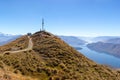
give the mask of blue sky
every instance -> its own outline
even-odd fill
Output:
[[[9,34],[24,34],[28,32],[32,32],[33,33],[39,30],[41,25],[41,18],[44,17],[45,21],[45,26],[46,30],[55,34],[60,35],[65,35],[84,36],[120,36],[120,0],[0,0],[0,32],[6,33]]]

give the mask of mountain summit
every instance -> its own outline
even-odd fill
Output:
[[[113,70],[105,66],[96,64],[96,63],[90,60],[80,53],[56,36],[48,32],[44,31],[39,31],[41,32],[36,32],[36,33],[30,36],[24,36],[6,45],[0,47],[1,54],[0,57],[0,65],[2,70],[7,71],[9,70],[9,72],[19,75],[31,77],[31,79],[29,80],[120,80],[120,72],[118,71]],[[5,74],[9,76],[11,80],[15,80],[8,74]],[[7,70],[4,68],[6,67],[8,68]],[[31,40],[33,45],[30,45],[31,44]],[[30,47],[31,46],[31,49],[27,49]]]

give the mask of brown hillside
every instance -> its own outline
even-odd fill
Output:
[[[0,59],[3,64],[2,65],[0,63],[1,69],[5,69],[4,68],[3,63],[4,65],[5,65],[9,67],[11,72],[16,74],[21,74],[24,76],[29,76],[32,78],[36,78],[39,80],[120,80],[120,75],[119,71],[116,71],[109,68],[105,66],[101,65],[99,65],[90,60],[80,53],[73,48],[71,47],[59,38],[50,33],[43,31],[41,31],[36,33],[31,36],[34,46],[33,45],[33,50],[26,51],[12,54],[5,54],[0,56]],[[23,46],[23,48],[27,46],[26,45],[28,45],[28,39],[25,38],[19,38],[18,41],[16,41],[10,43],[6,46],[7,45],[0,47],[1,48],[6,48],[12,44],[19,45],[19,43],[18,42],[22,39],[24,41],[20,47]],[[27,44],[26,43],[27,40]],[[17,43],[14,43],[15,42]],[[26,44],[23,44],[24,43]]]
[[[3,46],[0,46],[0,53],[2,53],[6,51],[11,51],[23,49],[27,47],[28,45],[28,40],[27,36],[23,36],[19,38],[14,41]]]

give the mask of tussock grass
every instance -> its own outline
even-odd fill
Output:
[[[27,76],[35,80],[36,77],[39,80],[120,80],[120,73],[117,71],[113,70],[106,66],[96,64],[96,63],[88,59],[80,53],[75,50],[75,49],[71,47],[59,38],[50,33],[42,31],[36,33],[31,36],[34,44],[33,49],[33,50],[18,53],[10,54],[5,54],[4,56],[0,56],[0,68],[4,68],[4,66],[4,65],[10,67],[10,72],[11,72],[16,75]],[[23,47],[27,46],[24,43]],[[18,45],[18,43],[15,44]],[[19,43],[19,38],[18,41]],[[27,40],[22,40],[25,41]],[[15,42],[17,42],[16,40]],[[3,66],[3,62],[4,64]],[[20,39],[21,41],[21,38]]]
[[[6,51],[11,51],[14,50],[12,51],[16,50],[20,50],[26,48],[28,45],[28,41],[29,41],[27,36],[23,36],[19,38],[14,41],[11,42],[3,46],[0,46],[0,53],[2,53]]]

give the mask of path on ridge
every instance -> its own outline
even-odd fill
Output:
[[[31,39],[29,35],[28,38],[29,40],[28,47],[25,49],[14,51],[6,51],[2,54],[9,53],[16,53],[25,51],[32,50],[33,46],[32,37]]]

